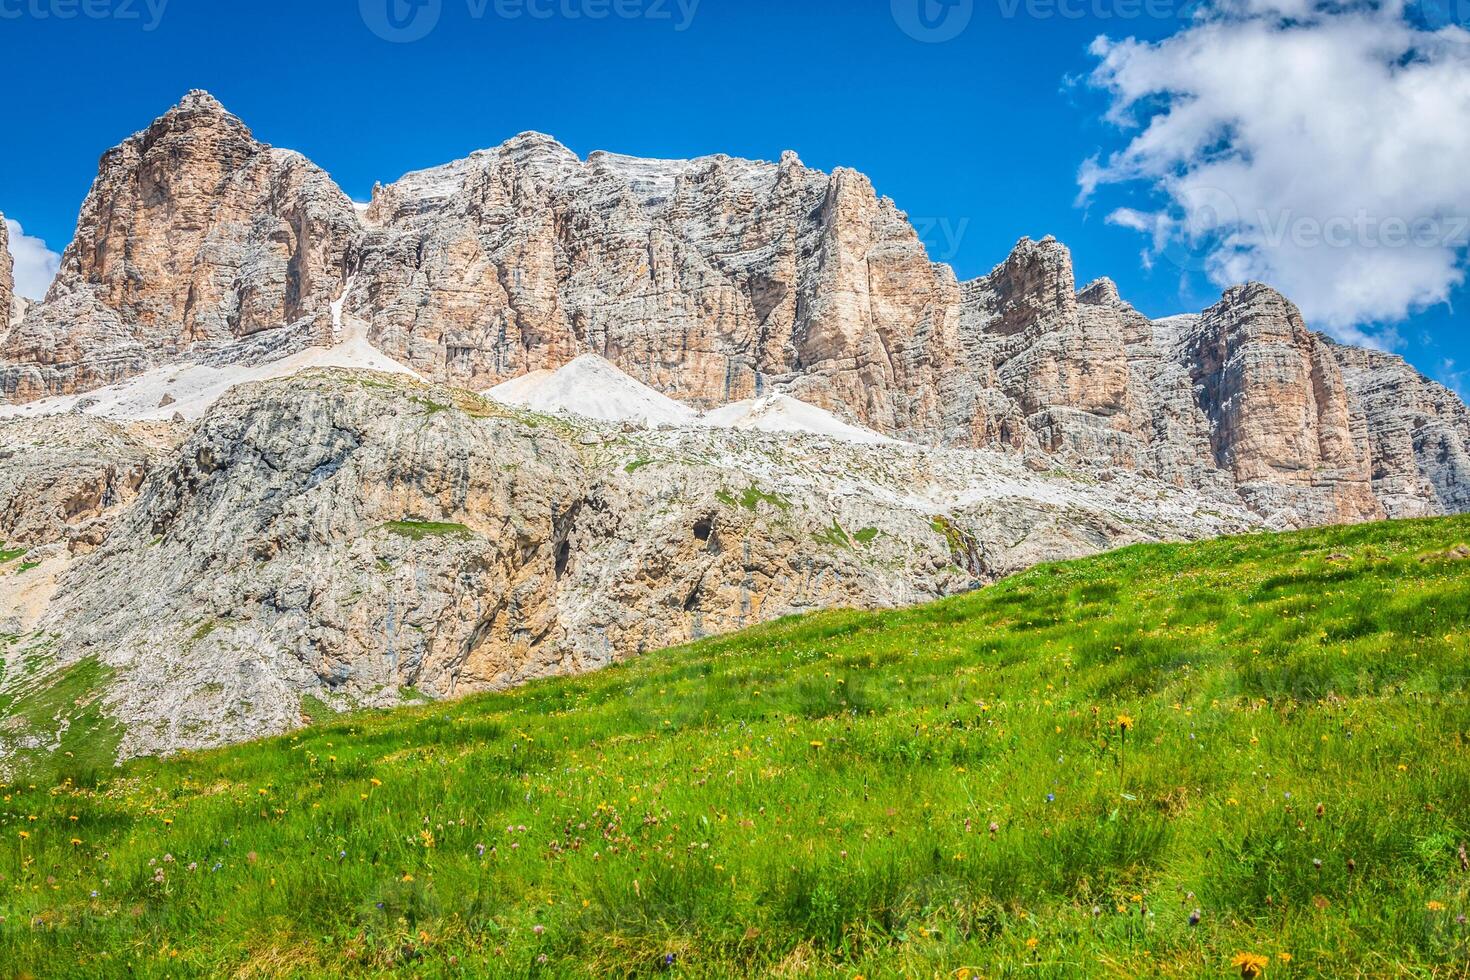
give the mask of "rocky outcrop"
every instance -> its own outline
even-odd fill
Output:
[[[34,630],[47,643],[21,643],[6,655],[36,677],[84,658],[98,657],[114,679],[106,694],[107,712],[125,727],[124,755],[218,744],[296,727],[305,701],[340,708],[398,703],[408,688],[434,698],[504,687],[533,678],[587,670],[655,648],[819,608],[898,606],[965,590],[1040,561],[1073,557],[1128,543],[1229,533],[1256,527],[1259,519],[1224,495],[1186,493],[1127,472],[1033,472],[1015,457],[998,453],[836,442],[815,436],[694,428],[636,429],[540,416],[399,376],[332,371],[243,386],[216,405],[178,450],[154,467],[102,546],[57,571],[55,596]],[[28,464],[39,473],[56,469],[39,448]]]
[[[353,207],[328,176],[299,155],[257,142],[246,127],[206,93],[194,92],[151,126],[105,154],[45,304],[32,308],[6,341],[0,391],[18,401],[84,390],[135,374],[159,362],[202,353],[265,330],[293,326],[305,342],[330,335],[330,306],[342,288],[343,255],[358,227]]]
[[[1330,343],[1307,329],[1297,309],[1270,287],[1254,284],[1228,290],[1220,302],[1201,315],[1182,347],[1192,371],[1200,405],[1211,421],[1211,443],[1216,463],[1233,475],[1241,493],[1258,511],[1269,514],[1279,510],[1294,513],[1309,523],[1371,520],[1384,515],[1372,492],[1366,418],[1354,408]]]
[[[80,553],[96,547],[106,536],[114,519],[134,500],[151,463],[167,451],[166,445],[106,420],[78,414],[57,417],[0,422],[0,547],[63,545],[69,552]]]
[[[801,376],[810,399],[841,406],[864,421],[895,431],[935,422],[926,365],[911,355],[916,335],[945,329],[959,295],[951,273],[929,263],[917,235],[891,202],[877,197],[865,177],[842,169],[830,175],[805,168],[793,153],[774,165],[716,156],[692,161],[651,161],[598,153],[583,161],[549,137],[526,133],[500,147],[378,189],[364,219],[369,228],[348,259],[356,283],[345,308],[370,323],[373,343],[428,376],[480,390],[538,368],[560,366],[586,350],[600,354],[642,381],[703,408],[756,396],[782,380]]]
[[[13,259],[9,250],[8,228],[3,214],[0,214],[0,317],[5,321],[0,323],[0,337],[3,337],[10,322],[14,317],[17,306],[13,274]]]
[[[1470,410],[1452,390],[1425,378],[1395,355],[1334,344],[1331,348],[1353,402],[1363,414],[1374,492],[1389,517],[1417,517],[1470,511]]]
[[[1413,511],[1412,497],[1433,512],[1464,506],[1459,490],[1470,475],[1450,436],[1413,453],[1404,448],[1405,418],[1363,401],[1379,384],[1362,378],[1348,385],[1336,346],[1310,331],[1289,301],[1259,283],[1230,290],[1205,314],[1152,322],[1128,305],[1108,279],[1077,289],[1070,252],[1054,239],[1024,240],[989,275],[961,284],[947,266],[931,262],[909,219],[856,171],[812,171],[790,152],[775,164],[725,157],[663,162],[596,152],[584,160],[546,135],[525,133],[494,149],[378,187],[361,215],[322,172],[297,155],[265,147],[209,96],[195,92],[151,127],[107,154],[52,294],[0,343],[0,389],[12,402],[91,388],[175,359],[274,358],[334,335],[333,324],[359,323],[374,347],[430,379],[478,390],[595,352],[646,384],[701,409],[778,392],[790,394],[890,436],[929,445],[999,448],[1068,465],[1098,461],[1188,488],[1231,491],[1271,520],[1303,525]],[[1392,385],[1420,391],[1418,377]]]

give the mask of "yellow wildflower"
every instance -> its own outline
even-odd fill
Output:
[[[1232,959],[1232,965],[1238,968],[1243,980],[1254,980],[1262,974],[1269,961],[1266,957],[1250,953],[1239,953]]]

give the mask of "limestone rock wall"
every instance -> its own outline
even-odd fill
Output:
[[[1470,412],[1456,393],[1424,377],[1395,355],[1334,344],[1331,348],[1353,401],[1363,417],[1374,491],[1389,517],[1412,517],[1463,512],[1470,508]]]
[[[1067,464],[1099,460],[1190,489],[1230,489],[1264,515],[1298,525],[1463,508],[1469,475],[1455,419],[1464,406],[1400,364],[1341,349],[1311,331],[1288,300],[1259,283],[1236,287],[1204,314],[1152,322],[1127,304],[1107,279],[1078,289],[1068,249],[1054,239],[1024,240],[990,274],[965,283],[929,258],[908,218],[856,171],[812,171],[790,152],[773,164],[725,157],[663,162],[596,152],[584,160],[546,135],[525,133],[494,149],[378,187],[361,214],[325,174],[298,155],[265,146],[207,94],[193,93],[153,125],[105,155],[52,293],[0,338],[0,391],[10,402],[88,390],[169,362],[253,350],[272,356],[331,339],[338,320],[365,324],[370,343],[429,378],[476,390],[592,352],[668,394],[703,408],[781,390],[887,434],[928,445],[999,448]],[[1394,392],[1423,407],[1406,412],[1387,405]]]
[[[8,229],[6,225],[4,215],[0,213],[0,321],[0,337],[4,337],[16,308],[16,298],[14,290],[13,267],[13,259],[9,250]]]
[[[135,374],[154,364],[214,348],[265,330],[312,321],[323,338],[330,330],[330,305],[342,289],[343,255],[358,227],[353,206],[326,174],[299,155],[256,142],[247,127],[206,93],[194,92],[152,125],[105,154],[46,302],[33,308],[7,338],[0,371],[0,391],[16,401],[85,390]]]
[[[1270,287],[1254,284],[1228,290],[1221,302],[1203,313],[1183,346],[1203,408],[1210,418],[1215,462],[1233,474],[1242,493],[1266,514],[1278,508],[1295,510],[1309,522],[1371,520],[1384,515],[1372,491],[1365,418],[1355,411],[1330,343],[1307,329],[1297,309]]]
[[[1261,521],[1228,495],[1186,492],[1128,473],[1036,473],[1006,454],[836,442],[820,437],[718,430],[624,431],[620,426],[561,422],[398,376],[332,371],[239,387],[120,493],[105,541],[56,566],[54,596],[33,629],[55,643],[21,644],[6,655],[45,671],[96,656],[113,672],[106,710],[125,727],[124,755],[226,743],[296,727],[307,696],[341,709],[397,704],[408,687],[433,698],[503,688],[534,678],[588,670],[650,650],[798,613],[836,607],[879,608],[910,604],[962,591],[1034,564],[1141,541],[1194,538],[1251,529]],[[90,487],[79,454],[40,444],[16,460],[25,488],[73,471],[72,487]],[[0,482],[0,535],[23,534],[36,523]],[[107,422],[77,433],[77,448],[113,440],[120,458],[131,452]],[[0,445],[21,446],[34,422],[0,423]]]

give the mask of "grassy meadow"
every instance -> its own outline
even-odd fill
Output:
[[[108,769],[61,761],[0,791],[0,976],[487,976],[1138,977],[1470,976],[1470,548],[1470,519],[1443,519],[1129,549],[1089,560],[1042,567],[971,595],[901,612],[820,614],[648,656],[595,675],[543,682],[513,692],[342,718],[261,743]]]

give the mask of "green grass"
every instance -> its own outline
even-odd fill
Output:
[[[758,512],[760,505],[765,502],[781,511],[788,511],[792,506],[790,500],[778,493],[768,493],[762,490],[758,486],[752,485],[745,490],[737,497],[725,490],[717,491],[716,498],[730,507],[738,506],[752,512]]]
[[[1090,560],[1043,567],[964,597],[888,614],[829,612],[653,655],[590,676],[542,682],[505,694],[345,718],[280,739],[166,761],[134,761],[100,784],[36,777],[5,789],[0,828],[0,972],[46,975],[370,975],[399,970],[418,976],[967,976],[1240,976],[1238,953],[1269,958],[1265,976],[1466,976],[1470,942],[1458,917],[1470,911],[1470,701],[1470,562],[1459,556],[1470,518],[1129,549]]]
[[[432,416],[441,412],[449,411],[451,406],[437,402],[431,399],[418,396],[411,396],[409,401],[419,405],[425,409],[427,415]]]
[[[28,553],[28,548],[19,548],[10,550],[0,550],[0,564],[5,564],[21,557]]]
[[[0,714],[11,738],[22,731],[27,739],[13,742],[14,756],[4,760],[32,780],[50,784],[69,779],[71,785],[95,785],[98,780],[112,776],[112,767],[122,735],[121,727],[104,712],[101,695],[111,677],[111,671],[95,659],[86,659],[65,670],[23,685],[23,689],[0,696]],[[8,812],[0,821],[11,822]],[[0,909],[6,902],[0,898]]]
[[[201,623],[194,631],[191,635],[191,642],[198,642],[207,638],[222,625],[216,620],[210,619]]]
[[[825,529],[820,533],[814,535],[814,539],[819,543],[842,549],[850,549],[852,545],[852,540],[834,517],[831,527]]]
[[[462,524],[456,523],[405,520],[390,522],[383,527],[391,533],[408,538],[417,542],[429,537],[448,536],[464,536],[472,533],[469,528]]]

